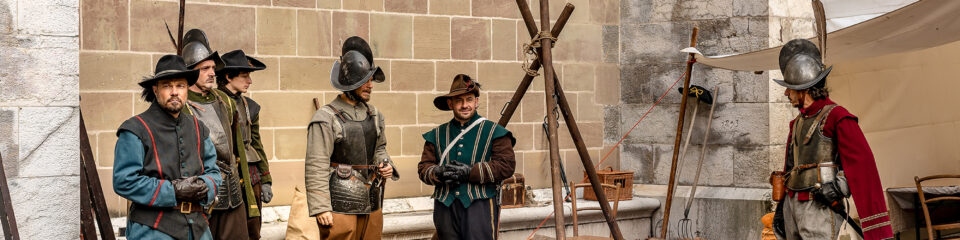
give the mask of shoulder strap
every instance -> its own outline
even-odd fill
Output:
[[[333,114],[341,123],[345,122],[345,120],[340,111],[333,107],[329,105],[325,105],[326,109],[327,109],[331,110],[326,112]]]
[[[439,165],[443,165],[448,153],[452,148],[464,135],[486,119],[487,118],[481,117],[458,134],[447,146],[443,152],[441,156],[441,160],[439,161]]]
[[[818,127],[822,125],[824,120],[828,117],[833,108],[837,106],[836,104],[831,104],[833,105],[828,105],[821,109],[821,110],[815,118],[816,122],[812,123],[804,139],[804,144],[808,144],[811,139],[813,134]]]
[[[377,111],[374,107],[364,102],[363,104],[367,107],[367,109],[368,117],[372,117],[374,122],[376,131],[377,131],[377,135],[380,136],[381,134],[380,125],[379,121],[381,118],[380,114]]]

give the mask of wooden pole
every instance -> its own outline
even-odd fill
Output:
[[[556,236],[556,239],[561,240],[565,239],[565,231],[563,202],[564,202],[561,190],[562,184],[560,178],[561,173],[560,170],[558,138],[556,129],[558,124],[553,108],[556,102],[551,94],[545,94],[545,109],[547,117],[551,168],[552,172],[552,186]],[[541,44],[541,61],[545,83],[545,93],[555,93],[554,69],[552,63],[552,40],[549,36],[549,32],[545,31],[541,33],[540,45]],[[550,29],[549,6],[549,0],[540,0],[540,14],[541,29]]]
[[[81,207],[80,211],[81,221],[81,239],[86,240],[92,239],[96,239],[96,234],[95,221],[93,215],[92,207],[92,203],[90,200],[90,192],[87,186],[86,176],[85,171],[80,171],[80,201]]]
[[[619,240],[625,239],[624,238],[616,221],[615,215],[610,207],[608,199],[605,194],[605,190],[601,185],[602,183],[599,178],[596,170],[583,139],[575,119],[562,89],[561,85],[558,81],[554,81],[556,84],[558,99],[561,111],[583,165],[587,176],[590,180],[590,183],[597,198],[603,215],[606,221],[613,238]],[[614,196],[616,199],[620,196]],[[576,199],[571,200],[576,202]]]
[[[10,192],[5,174],[5,170],[2,163],[2,156],[0,156],[0,204],[2,204],[3,209],[0,213],[0,223],[2,226],[4,233],[5,239],[10,240],[18,240],[20,239],[17,227],[12,201],[10,197]]]
[[[707,142],[709,138],[711,126],[713,118],[714,111],[717,104],[715,101],[711,104],[704,133],[703,140],[701,146],[701,150],[700,155],[698,160],[698,164],[691,190],[684,209],[684,214],[685,218],[689,216],[689,211],[692,205],[693,200],[694,200],[699,180],[703,162],[706,152]],[[713,92],[714,96],[719,96],[718,90],[720,86],[716,86]]]
[[[534,78],[535,77],[525,73],[524,76],[509,103],[503,110],[501,118],[498,120],[498,124],[504,127],[506,127],[516,110],[529,87]],[[535,37],[538,31],[529,8],[525,0],[516,0],[525,24],[530,34],[531,38]],[[574,9],[573,4],[567,4],[560,16],[551,30],[551,34],[555,37],[559,36],[559,35],[567,22]],[[535,59],[529,67],[533,71],[537,71],[540,69],[541,65],[540,59]]]
[[[667,239],[667,234],[668,230],[670,213],[674,191],[674,187],[676,183],[676,173],[678,160],[679,148],[680,143],[681,143],[686,106],[688,97],[692,68],[694,63],[695,55],[691,52],[688,57],[685,74],[682,97],[678,119],[676,134],[669,179],[668,189],[662,222],[660,235],[661,239]],[[694,26],[691,36],[690,47],[696,47],[698,28]]]
[[[107,209],[100,180],[96,168],[91,147],[85,126],[84,119],[81,110],[80,117],[80,133],[81,169],[84,173],[81,177],[85,178],[86,186],[80,186],[88,188],[89,193],[89,199],[92,203],[92,207],[100,233],[101,239],[110,240],[116,239],[115,237]]]
[[[185,4],[186,6],[185,0],[180,0],[179,3],[179,18],[178,29],[177,50],[177,56],[182,55],[183,41],[184,18],[185,12]]]

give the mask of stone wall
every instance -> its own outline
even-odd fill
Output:
[[[668,89],[684,72],[688,55],[678,51],[689,46],[692,27],[699,27],[697,48],[706,55],[719,55],[743,53],[780,45],[792,38],[813,36],[810,0],[723,0],[719,1],[693,0],[623,0],[621,4],[621,104],[606,108],[605,120],[606,126],[604,141],[608,144],[615,143],[652,106],[664,91],[671,91],[625,140],[621,148],[621,167],[636,172],[634,181],[641,184],[664,185],[668,183],[681,98],[675,89],[683,85]],[[694,64],[691,83],[712,90],[719,86],[719,91],[714,93],[716,108],[711,128],[708,132],[705,127],[710,105],[700,104],[697,116],[692,116],[696,106],[693,101],[689,101],[684,128],[686,134],[692,118],[697,118],[686,159],[680,165],[679,184],[691,185],[696,170],[703,134],[710,133],[699,185],[725,188],[722,193],[701,193],[694,210],[705,220],[731,223],[711,225],[708,238],[743,239],[759,237],[759,218],[769,204],[760,199],[769,199],[767,191],[757,191],[751,188],[769,188],[767,181],[770,171],[782,168],[788,121],[796,114],[783,95],[784,89],[770,80],[781,76],[778,71],[760,73],[733,71]],[[677,214],[683,211],[682,201],[675,200],[672,211],[671,228],[676,229]],[[664,191],[640,192],[641,196],[664,198],[667,188],[656,188]],[[745,209],[735,218],[714,208]]]
[[[79,222],[79,176],[78,99],[78,1],[34,1],[0,0],[0,151],[21,239],[72,239],[79,235],[79,224],[63,224]]]
[[[268,70],[253,74],[252,98],[263,104],[261,120],[263,138],[275,181],[276,198],[271,205],[289,205],[294,186],[302,185],[307,123],[313,112],[312,98],[319,98],[326,103],[338,94],[329,83],[329,69],[339,53],[341,40],[353,35],[363,36],[371,43],[377,63],[387,72],[387,82],[375,85],[372,103],[386,114],[388,151],[398,165],[402,179],[387,188],[388,197],[427,196],[433,189],[419,182],[415,169],[424,144],[420,134],[450,118],[450,113],[437,111],[431,104],[432,98],[446,91],[452,78],[456,73],[468,73],[484,85],[479,113],[495,121],[523,75],[519,47],[529,39],[514,1],[506,0],[342,0],[297,1],[285,0],[202,0],[187,2],[185,29],[201,27],[208,35],[213,48],[221,53],[239,48],[265,62]],[[88,128],[109,206],[114,214],[123,214],[126,201],[110,191],[115,130],[122,121],[148,107],[138,96],[137,81],[152,72],[156,59],[174,50],[164,27],[164,21],[174,27],[177,22],[177,1],[134,0],[130,1],[81,0],[80,94]],[[605,152],[603,141],[603,107],[619,103],[619,2],[615,0],[590,1],[572,0],[577,8],[554,50],[557,72],[562,80],[592,157],[597,160]],[[509,127],[517,138],[517,172],[525,175],[529,185],[539,188],[549,187],[549,164],[545,138],[541,126],[544,114],[543,81],[537,77]],[[582,179],[582,168],[565,128],[561,126],[561,154],[571,181]],[[556,1],[551,4],[553,19],[558,15],[565,1]],[[616,168],[618,153],[607,160]]]

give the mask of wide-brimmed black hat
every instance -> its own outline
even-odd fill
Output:
[[[449,105],[447,103],[447,99],[457,96],[469,93],[472,93],[479,96],[479,91],[481,86],[478,82],[474,81],[471,77],[465,74],[459,74],[455,76],[451,85],[449,93],[447,94],[436,97],[433,101],[434,106],[440,110],[445,111],[450,111]]]
[[[248,56],[241,50],[236,50],[225,53],[221,57],[222,61],[223,59],[224,64],[223,68],[218,72],[218,74],[224,71],[254,72],[255,71],[264,70],[266,67],[266,65],[260,61],[252,57]]]
[[[195,84],[198,79],[199,71],[188,68],[187,67],[182,57],[175,55],[165,55],[159,59],[155,69],[154,75],[145,79],[138,83],[142,88],[149,88],[156,84],[160,80],[184,78],[188,83],[189,86]]]
[[[215,69],[221,69],[224,65],[224,63],[217,52],[211,50],[209,43],[205,34],[201,29],[192,29],[186,32],[182,40],[184,43],[181,54],[188,68],[192,69],[197,65],[208,60],[213,60],[216,66]]]

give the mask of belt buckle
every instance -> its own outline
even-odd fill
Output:
[[[181,202],[180,207],[180,212],[183,213],[191,213],[192,207],[192,202]],[[184,208],[186,205],[186,210],[184,210]]]

